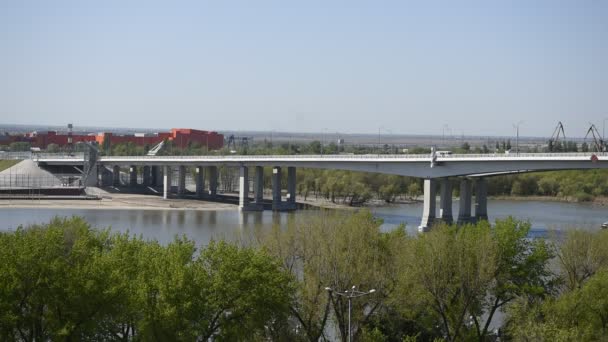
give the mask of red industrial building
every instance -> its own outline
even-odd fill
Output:
[[[169,132],[149,133],[121,134],[117,134],[106,132],[96,134],[92,133],[87,135],[75,134],[71,135],[73,143],[84,142],[96,142],[102,146],[108,141],[110,145],[122,143],[132,143],[139,146],[147,146],[151,147],[165,140],[172,142],[176,147],[185,148],[193,144],[201,146],[205,146],[210,150],[214,150],[222,148],[224,144],[224,139],[223,135],[216,132],[191,129],[174,129]],[[34,147],[45,149],[51,144],[56,144],[62,147],[68,144],[68,134],[60,134],[55,131],[48,131],[44,132],[31,132],[24,135],[4,135],[0,140],[2,144],[9,144],[13,142],[28,142]]]
[[[130,142],[141,147],[147,145],[151,147],[165,140],[172,142],[176,148],[185,148],[192,144],[201,146],[205,146],[210,150],[214,150],[222,148],[224,144],[224,139],[223,135],[212,131],[204,131],[192,129],[174,129],[169,132],[153,133],[152,134],[138,133],[131,135],[116,135],[112,133],[101,133],[95,137],[98,144],[103,145],[108,138],[111,144],[126,143]]]

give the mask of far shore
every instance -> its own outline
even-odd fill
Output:
[[[585,203],[604,206],[608,205],[608,197],[595,197],[588,201],[580,201],[573,197],[566,197],[544,196],[514,196],[511,195],[507,196],[490,196],[489,199],[494,200],[499,200],[522,201],[539,201],[552,202],[575,203]]]

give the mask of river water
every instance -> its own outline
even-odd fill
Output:
[[[93,209],[0,208],[0,230],[13,230],[22,225],[45,223],[55,216],[83,216],[93,227],[104,228],[109,227],[113,230],[142,236],[146,239],[154,239],[166,244],[177,235],[184,235],[200,244],[205,244],[212,238],[218,239],[223,238],[233,239],[250,233],[256,229],[268,229],[274,224],[283,225],[295,218],[305,218],[310,215],[318,215],[318,210],[303,210],[293,213],[253,212],[241,213],[236,210],[199,211],[193,210],[117,210]],[[520,219],[529,220],[532,225],[531,237],[547,237],[552,230],[560,232],[576,228],[592,230],[599,230],[602,222],[608,221],[608,207],[585,203],[583,204],[552,202],[495,200],[488,203],[489,218],[492,222],[497,218],[504,218],[510,215]],[[382,229],[389,230],[402,223],[406,224],[407,231],[412,234],[416,233],[422,211],[422,203],[374,207],[370,209],[376,216],[385,220]],[[454,202],[453,212],[458,213],[458,201]]]

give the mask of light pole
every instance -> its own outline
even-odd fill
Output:
[[[352,303],[352,299],[374,293],[377,290],[373,289],[366,292],[356,290],[356,286],[352,286],[352,288],[343,292],[335,291],[331,288],[327,287],[324,289],[331,293],[329,294],[335,293],[335,294],[343,297],[348,298],[348,342],[352,342],[351,319]]]
[[[523,122],[523,120],[522,120],[513,125],[514,128],[516,128],[516,154],[519,155],[519,127]]]

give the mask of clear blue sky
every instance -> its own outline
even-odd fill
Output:
[[[259,1],[62,1],[1,0],[0,5],[0,123],[98,125],[124,127],[191,127],[204,129],[269,130],[316,132],[377,133],[380,126],[383,133],[440,134],[446,124],[457,135],[512,135],[512,124],[522,120],[521,135],[550,135],[558,120],[564,121],[567,135],[582,136],[592,121],[601,129],[604,118],[608,118],[608,1],[360,1]]]

